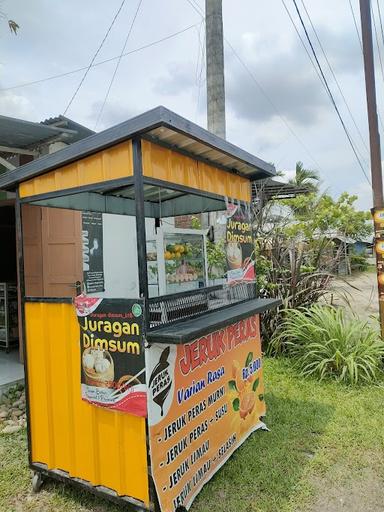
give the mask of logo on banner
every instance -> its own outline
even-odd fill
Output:
[[[163,351],[160,356],[159,361],[153,370],[149,379],[148,388],[150,389],[153,402],[159,406],[161,416],[164,416],[164,403],[171,390],[172,384],[172,378],[169,371],[170,363],[167,361],[170,353],[170,347],[168,346]]]

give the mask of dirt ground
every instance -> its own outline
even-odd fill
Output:
[[[307,512],[383,512],[384,508],[384,501],[383,482],[379,476],[374,472],[368,469],[364,469],[359,476],[344,484],[339,484],[331,482],[327,482],[326,490],[324,490],[325,481],[321,478],[317,479],[314,485],[318,492],[315,502]]]
[[[329,299],[331,299],[333,304],[350,306],[355,313],[363,319],[374,321],[378,318],[378,303],[376,272],[365,272],[353,276],[349,276],[344,279],[340,278],[334,281]]]
[[[384,512],[384,482],[376,473],[368,468],[364,468],[360,475],[337,482],[329,481],[326,474],[323,478],[317,478],[313,483],[316,490],[316,496],[314,502],[306,512]],[[353,312],[362,319],[375,323],[378,318],[377,280],[375,272],[367,272],[341,279],[337,279],[333,284],[330,296],[327,300],[331,300],[333,304],[350,306]],[[348,468],[343,468],[342,473],[348,472]],[[343,461],[339,462],[343,467]]]

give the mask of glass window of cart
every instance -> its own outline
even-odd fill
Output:
[[[51,196],[23,205],[23,222],[26,295],[45,297],[72,297],[82,292],[95,297],[122,298],[134,298],[140,295],[140,270],[145,269],[148,286],[146,293],[151,301],[156,298],[167,297],[169,302],[154,307],[157,312],[170,305],[169,299],[174,297],[178,305],[181,300],[185,302],[184,315],[220,308],[255,296],[252,227],[249,205],[220,196],[187,190],[171,185],[165,187],[147,183],[143,185],[145,228],[146,262],[139,261],[137,247],[135,186],[132,182],[115,187],[106,182],[99,188],[74,194],[63,192],[55,198]]]
[[[37,201],[32,204],[22,205],[24,268],[25,293],[26,297],[73,297],[81,293],[100,298],[139,298],[139,288],[136,231],[136,220],[134,214],[134,204],[130,203],[125,215],[117,205],[108,204],[103,197],[102,203],[90,199],[95,199],[90,193],[82,193]]]

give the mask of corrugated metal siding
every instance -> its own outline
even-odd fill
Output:
[[[149,501],[145,420],[135,416],[92,406],[81,400],[80,379],[80,360],[79,329],[73,306],[69,304],[45,303],[25,303],[27,352],[32,442],[32,461],[46,464],[49,469],[60,469],[68,472],[71,476],[90,481],[94,486],[101,485],[113,489],[120,495],[127,495],[142,501],[147,505]]]
[[[133,175],[132,142],[127,141],[79,160],[22,183],[19,185],[20,197],[27,197],[49,192],[58,191],[121,178]]]
[[[189,187],[200,190],[250,202],[251,198],[251,187],[248,179],[225,171],[197,160],[195,160],[170,149],[160,146],[149,141],[142,140],[143,164],[143,174],[146,176]]]

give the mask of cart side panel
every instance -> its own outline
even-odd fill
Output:
[[[58,469],[68,472],[71,477],[87,480],[94,485],[100,485],[113,489],[117,494],[130,496],[142,501],[148,507],[148,476],[145,419],[131,415],[96,407],[81,400],[80,375],[79,329],[73,305],[64,303],[26,302],[25,308],[30,408],[32,462],[47,464],[49,469]]]
[[[259,319],[259,314],[253,314],[224,327],[207,331],[204,335],[188,343],[173,344],[153,343],[147,351],[148,417],[150,435],[151,465],[158,498],[163,512],[175,512],[180,505],[188,510],[197,494],[242,443],[256,430],[265,427],[261,417],[266,415]]]
[[[111,180],[127,177],[133,175],[132,145],[132,141],[126,141],[115,146],[99,152],[72,163],[31,179],[20,184],[20,198],[28,197],[40,194],[68,189]]]
[[[246,178],[218,168],[198,160],[194,159],[172,150],[146,140],[142,140],[143,166],[143,174],[148,177],[192,188],[203,191],[250,202],[251,198],[251,194],[250,181]]]

